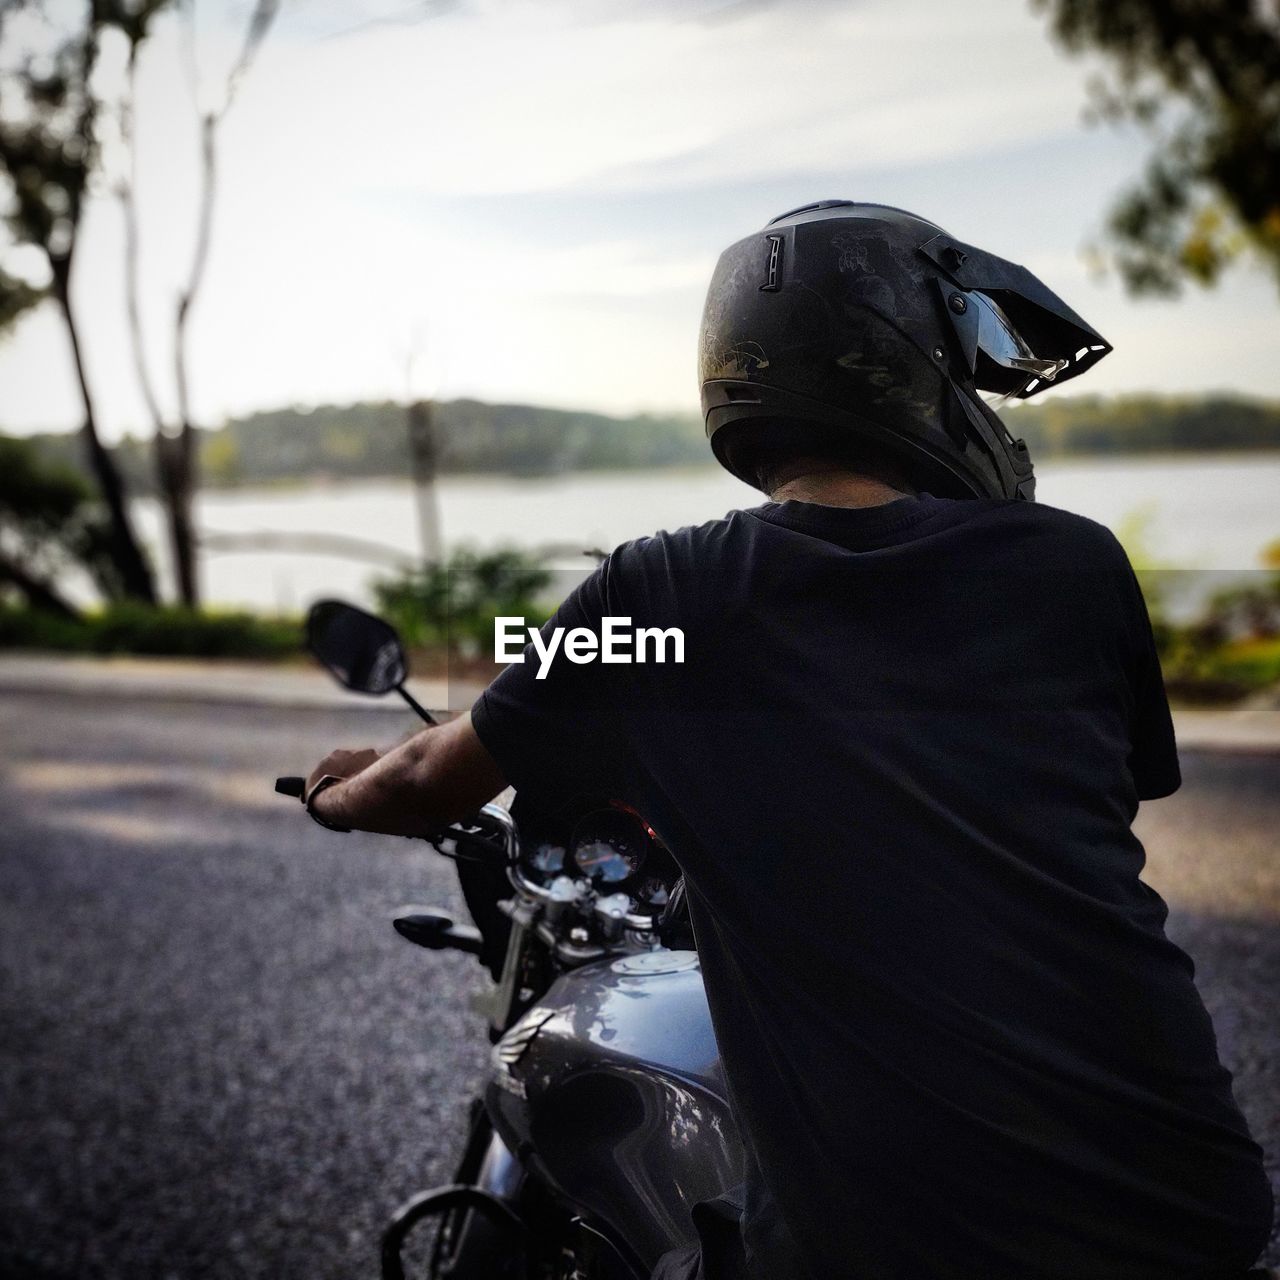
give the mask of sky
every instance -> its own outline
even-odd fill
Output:
[[[1085,254],[1115,193],[1140,172],[1149,144],[1138,131],[1085,125],[1089,65],[1060,53],[1026,0],[470,0],[289,0],[227,115],[219,141],[220,186],[206,283],[192,322],[192,384],[198,420],[208,425],[261,408],[423,395],[523,402],[615,412],[697,410],[694,350],[704,290],[719,250],[784,210],[825,196],[872,200],[913,209],[963,239],[1030,266],[1113,343],[1117,350],[1069,392],[1226,391],[1280,397],[1279,296],[1263,272],[1236,269],[1216,291],[1190,290],[1177,302],[1128,299],[1116,279],[1092,275]],[[248,0],[222,0],[197,9],[196,28],[167,17],[142,55],[137,115],[143,310],[148,356],[167,412],[173,407],[171,311],[192,250],[197,182],[195,105],[215,102],[249,12]],[[122,220],[107,176],[85,219],[75,281],[91,377],[108,437],[145,426],[125,320]],[[65,338],[54,311],[41,309],[0,342],[0,430],[69,429],[80,420]],[[101,75],[107,93],[122,83],[120,50],[106,50]],[[10,247],[0,258],[10,271],[35,272],[33,258]],[[108,138],[107,171],[118,173],[125,157]]]

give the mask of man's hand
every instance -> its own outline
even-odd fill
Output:
[[[345,779],[354,776],[370,766],[380,758],[380,753],[371,747],[357,750],[336,749],[328,754],[312,771],[307,780],[304,795],[309,796],[312,789],[323,776],[330,775]]]
[[[400,835],[421,835],[471,813],[505,788],[506,780],[473,731],[468,714],[442,725],[427,729],[383,755],[372,749],[332,751],[309,773],[304,794],[314,815],[342,827]],[[312,798],[313,789],[326,776],[340,777],[345,781],[327,786]]]
[[[312,813],[329,823],[341,821],[338,810],[342,800],[335,794],[340,784],[332,783],[319,793],[312,795],[316,787],[326,776],[349,779],[361,773],[380,758],[380,753],[371,747],[357,750],[337,749],[331,752],[313,769],[306,782],[303,793],[303,802]]]

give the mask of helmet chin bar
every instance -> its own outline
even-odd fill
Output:
[[[970,426],[970,433],[977,445],[987,453],[1001,480],[1004,497],[1032,501],[1035,496],[1034,468],[1025,443],[1013,437],[1003,421],[989,404],[984,401],[976,386],[952,383],[952,387]]]

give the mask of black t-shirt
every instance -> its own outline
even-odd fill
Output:
[[[1180,782],[1171,720],[1142,594],[1121,547],[1102,525],[1048,507],[1021,502],[940,500],[927,495],[857,510],[786,501],[621,546],[565,602],[549,626],[600,628],[606,615],[684,632],[684,664],[576,664],[559,655],[541,681],[535,660],[507,668],[472,709],[476,731],[515,787],[551,795],[603,791],[636,807],[671,848],[687,877],[694,929],[723,1066],[751,1169],[745,1234],[754,1275],[779,1277],[991,1277],[1152,1280],[1244,1269],[1265,1243],[1272,1204],[1258,1149],[1238,1111],[1187,956],[1165,937],[1166,904],[1139,877],[1145,853],[1130,828],[1139,800],[1170,794]]]

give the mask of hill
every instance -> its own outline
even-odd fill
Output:
[[[1163,452],[1201,452],[1280,449],[1280,403],[1220,395],[1200,397],[1127,396],[1123,397],[1076,396],[1020,403],[1001,412],[1012,433],[1025,438],[1034,458],[1088,454],[1137,454]]]
[[[696,415],[643,415],[621,418],[596,413],[464,400],[437,403],[433,412],[442,473],[542,476],[580,470],[650,468],[711,462]],[[409,460],[406,407],[387,401],[349,405],[278,409],[231,420],[222,427],[200,433],[203,482],[210,487],[304,482],[313,479],[356,479],[408,475]],[[1013,434],[1025,437],[1036,459],[1071,455],[1280,449],[1280,404],[1225,396],[1185,398],[1135,396],[1118,398],[1074,397],[1008,407],[1003,414]],[[153,490],[153,466],[147,442],[126,438],[116,451],[134,493]],[[83,459],[75,434],[48,434],[37,438],[45,453],[80,467]]]
[[[578,470],[644,468],[704,463],[708,458],[700,422],[694,415],[640,415],[622,419],[594,413],[456,399],[434,405],[433,424],[439,451],[439,469],[446,474],[497,473],[527,476],[549,475]],[[351,405],[277,409],[231,420],[219,429],[201,431],[200,451],[203,482],[210,488],[297,482],[320,478],[345,479],[404,476],[410,471],[406,406],[389,402],[365,402]],[[133,492],[150,492],[154,486],[149,443],[127,436],[115,450]],[[51,433],[36,437],[45,454],[79,467],[82,459],[76,434]]]

